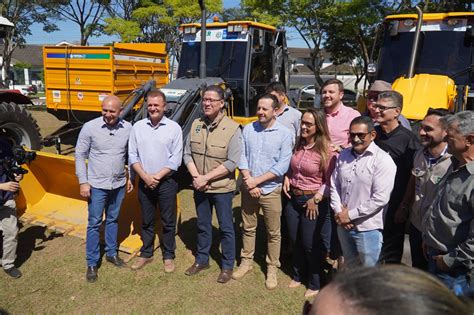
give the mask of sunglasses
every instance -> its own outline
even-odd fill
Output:
[[[356,133],[348,132],[348,136],[351,138],[355,138],[356,136],[360,139],[364,139],[370,132],[366,133]]]

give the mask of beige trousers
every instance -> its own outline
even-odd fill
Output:
[[[241,202],[243,226],[243,247],[241,251],[242,264],[252,264],[254,256],[258,214],[260,209],[262,209],[267,235],[267,252],[266,259],[267,265],[271,266],[280,267],[280,263],[279,259],[280,255],[281,237],[280,229],[282,208],[281,199],[281,185],[269,194],[263,195],[259,198],[254,198],[243,188],[241,192]]]
[[[7,200],[3,206],[0,206],[0,229],[3,234],[3,255],[1,261],[2,267],[6,270],[14,267],[14,262],[16,258],[16,253],[18,242],[18,224],[16,214],[16,205],[14,200]]]

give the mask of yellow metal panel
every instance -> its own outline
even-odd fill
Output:
[[[121,99],[125,99],[126,95],[149,80],[154,79],[159,87],[167,83],[169,71],[168,62],[164,44],[124,44],[116,43],[113,47],[105,46],[44,46],[43,52],[45,71],[46,99],[47,107],[51,109],[60,110],[70,109],[75,110],[99,112],[101,102],[105,95],[117,94]]]
[[[255,116],[251,117],[233,116],[232,119],[238,123],[243,126],[248,124],[257,120],[257,117]]]
[[[474,16],[474,12],[451,12],[449,13],[424,13],[423,16],[423,20],[440,20],[451,17],[470,17]],[[385,20],[409,19],[417,19],[417,14],[400,14],[396,15],[390,15],[386,17],[385,16]]]
[[[454,81],[448,77],[440,75],[419,74],[411,78],[398,78],[393,84],[393,89],[399,92],[403,95],[403,108],[402,113],[409,119],[419,120],[423,119],[427,112],[428,108],[443,108],[452,110],[456,93]]]
[[[29,172],[20,183],[21,189],[17,201],[18,213],[21,221],[28,223],[43,226],[60,233],[76,236],[85,239],[86,235],[88,208],[87,201],[79,195],[79,185],[75,173],[74,157],[70,157],[42,152],[37,152],[37,157],[30,165],[26,166]],[[119,221],[118,241],[120,245],[120,249],[129,253],[134,253],[138,252],[142,244],[139,236],[141,224],[141,213],[135,189],[132,193],[127,194],[122,206]],[[178,201],[178,214],[180,214]]]

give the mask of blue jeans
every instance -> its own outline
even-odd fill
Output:
[[[153,257],[155,234],[156,217],[157,207],[160,211],[161,221],[163,230],[161,244],[163,259],[174,259],[176,246],[175,236],[176,232],[176,197],[178,190],[178,185],[176,181],[173,177],[165,177],[154,190],[147,188],[142,180],[139,181],[138,190],[138,198],[141,206],[142,214],[141,238],[143,243],[141,250],[140,257],[149,258]]]
[[[234,192],[222,193],[205,193],[198,191],[194,191],[194,199],[196,207],[197,217],[198,240],[197,245],[196,263],[205,265],[209,263],[209,253],[212,242],[212,208],[215,207],[217,217],[221,236],[222,262],[222,269],[233,269],[235,258],[235,238],[233,222],[232,201]]]
[[[99,243],[100,237],[100,228],[102,224],[103,212],[105,208],[106,217],[105,224],[105,251],[107,256],[113,256],[117,255],[117,243],[118,221],[121,206],[125,193],[125,186],[112,190],[100,189],[91,187],[90,196],[88,203],[88,221],[86,243],[86,258],[88,266],[95,266],[99,263],[100,255]]]
[[[382,240],[383,236],[381,230],[359,231],[353,230],[347,230],[338,225],[337,230],[343,254],[346,264],[350,267],[354,267],[360,265],[367,267],[375,266],[379,259],[382,245]]]
[[[329,208],[327,200],[320,202],[318,208],[319,214],[316,220],[310,220],[306,215],[306,209],[305,205],[308,200],[313,197],[312,195],[300,196],[293,196],[287,203],[285,209],[285,214],[289,237],[293,246],[292,259],[294,276],[293,280],[300,282],[302,281],[302,275],[306,274],[308,278],[308,287],[313,290],[319,290],[321,286],[321,278],[323,275],[322,265],[329,250],[330,243],[331,227]]]
[[[447,272],[439,270],[436,265],[436,261],[431,257],[439,255],[443,255],[444,253],[436,249],[432,248],[428,248],[428,271],[435,276],[440,280],[451,290],[458,296],[474,296],[474,282],[472,278],[474,274],[472,270],[468,270],[468,268],[463,266],[455,268]]]

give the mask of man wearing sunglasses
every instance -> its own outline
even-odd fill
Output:
[[[381,258],[381,262],[388,263],[401,263],[403,252],[405,225],[404,223],[395,223],[395,212],[399,207],[405,195],[413,166],[414,156],[417,150],[421,148],[418,140],[412,132],[401,126],[398,119],[400,115],[403,105],[403,98],[401,94],[395,91],[387,91],[379,93],[376,105],[374,103],[375,113],[375,120],[379,125],[374,128],[378,134],[374,142],[391,156],[397,167],[394,186],[390,199],[387,213],[385,218],[383,236],[384,235]]]
[[[392,87],[390,83],[382,80],[375,80],[372,84],[367,92],[366,98],[366,102],[367,110],[365,115],[370,116],[373,120],[375,125],[379,125],[378,124],[375,119],[376,117],[376,111],[374,106],[377,102],[378,96],[381,92],[388,91],[392,91]],[[411,130],[410,122],[406,119],[404,115],[400,114],[398,118],[401,125],[409,130]]]
[[[347,148],[341,152],[331,178],[331,206],[335,213],[335,220],[337,224],[337,230],[346,264],[349,268],[361,265],[368,267],[375,265],[378,261],[382,245],[382,231],[384,227],[384,215],[393,187],[396,170],[396,166],[388,154],[373,142],[376,137],[376,133],[371,118],[366,116],[354,118],[350,124],[349,137],[352,148]]]

